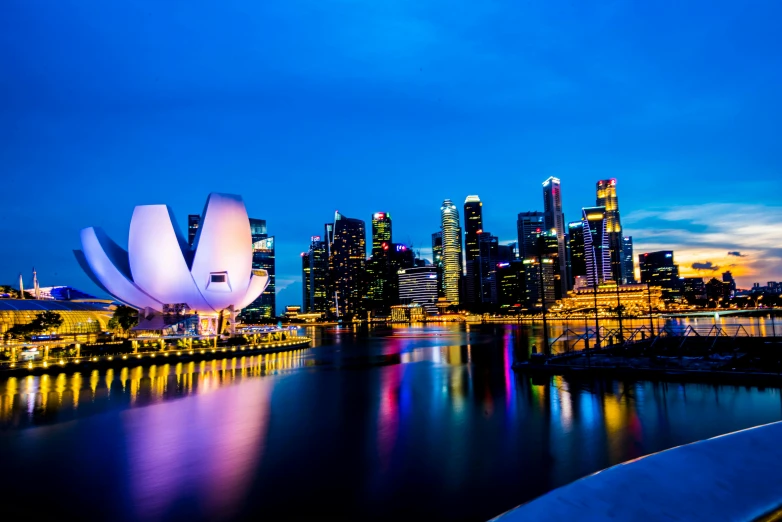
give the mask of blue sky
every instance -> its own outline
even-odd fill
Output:
[[[623,223],[640,251],[672,247],[684,272],[710,275],[732,268],[741,285],[782,279],[782,152],[782,35],[778,29],[782,6],[778,1],[609,2],[517,1],[271,1],[267,2],[7,0],[0,5],[0,169],[2,180],[0,282],[16,284],[18,273],[37,268],[42,285],[67,284],[98,292],[72,259],[80,228],[98,224],[123,244],[134,204],[169,203],[183,223],[187,214],[200,212],[209,191],[242,193],[251,216],[265,218],[277,241],[279,306],[300,302],[299,254],[336,211],[369,221],[372,211],[391,212],[395,239],[428,248],[445,197],[461,204],[468,193],[482,196],[485,228],[506,241],[515,238],[515,214],[542,208],[541,182],[551,174],[562,179],[566,220],[577,219],[580,207],[594,204],[594,183],[600,178],[617,177]]]

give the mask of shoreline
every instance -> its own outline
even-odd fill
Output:
[[[41,375],[56,371],[66,371],[70,372],[93,369],[105,369],[125,366],[132,363],[136,366],[151,366],[163,363],[173,363],[210,360],[234,356],[260,355],[277,353],[310,347],[312,339],[308,337],[298,337],[294,340],[280,341],[263,345],[249,345],[225,347],[188,349],[122,354],[118,355],[98,356],[75,358],[61,361],[53,360],[48,362],[36,361],[22,361],[15,363],[7,363],[0,366],[0,378],[24,375]]]

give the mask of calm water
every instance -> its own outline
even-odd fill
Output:
[[[616,463],[673,446],[782,418],[782,396],[777,389],[639,382],[550,380],[536,383],[509,370],[515,353],[526,350],[534,340],[528,327],[495,325],[480,327],[399,328],[360,333],[314,330],[317,347],[274,356],[229,358],[219,361],[5,379],[0,382],[0,497],[6,517],[94,520],[208,520],[325,518],[374,519],[419,518],[485,520],[556,487]]]

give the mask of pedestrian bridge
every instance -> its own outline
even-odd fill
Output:
[[[533,520],[626,521],[649,520],[693,521],[733,521],[780,520],[774,513],[782,507],[782,437],[782,422],[777,422],[678,447],[621,464],[576,481],[495,518],[496,522],[519,522]]]

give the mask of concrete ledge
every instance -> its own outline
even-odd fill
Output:
[[[782,422],[777,422],[678,447],[618,465],[569,484],[493,519],[500,522],[517,522],[533,520],[625,521],[650,520],[695,521],[745,521],[756,520],[782,506]]]

